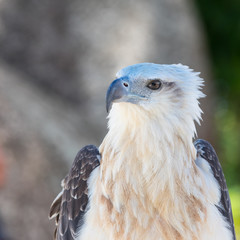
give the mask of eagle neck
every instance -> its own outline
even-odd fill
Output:
[[[101,190],[106,203],[107,209],[111,209],[108,216],[115,216],[118,220],[126,225],[125,229],[126,234],[132,232],[127,230],[133,228],[134,225],[129,224],[128,218],[133,224],[136,220],[141,229],[152,227],[153,222],[164,233],[167,227],[169,234],[172,230],[173,235],[166,239],[182,239],[174,233],[179,233],[183,239],[193,239],[192,235],[195,230],[186,232],[184,224],[203,220],[204,210],[200,188],[201,180],[198,179],[198,171],[194,162],[196,155],[196,151],[192,142],[192,131],[189,135],[189,126],[175,123],[162,119],[158,119],[148,115],[142,111],[136,112],[132,111],[121,112],[122,108],[116,108],[117,112],[110,116],[109,123],[109,130],[100,147],[102,158],[100,168],[100,180]],[[120,116],[126,116],[124,119]]]
[[[119,108],[113,110],[114,114],[110,115],[109,124],[109,131],[100,147],[102,154],[102,177],[105,183],[106,190],[110,180],[115,187],[118,183],[121,188],[125,184],[133,189],[140,197],[148,194],[154,205],[158,206],[163,192],[168,192],[170,202],[175,202],[177,189],[180,181],[183,182],[181,190],[190,195],[191,189],[191,184],[195,181],[191,177],[195,165],[193,164],[196,154],[192,141],[192,132],[190,135],[188,126],[184,128],[162,119],[157,119],[148,115],[142,111],[133,111],[130,104],[127,111]],[[125,116],[122,120],[118,115]]]

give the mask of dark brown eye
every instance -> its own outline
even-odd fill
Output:
[[[156,90],[160,88],[161,86],[161,81],[159,80],[153,80],[149,83],[148,83],[147,87],[153,90]]]

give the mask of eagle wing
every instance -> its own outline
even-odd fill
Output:
[[[100,154],[97,148],[93,145],[89,145],[81,149],[76,156],[72,166],[68,175],[63,179],[62,184],[63,189],[58,195],[53,202],[50,208],[49,219],[56,217],[56,228],[54,236],[54,240],[71,240],[75,239],[78,234],[83,223],[83,219],[84,215],[87,210],[88,200],[88,179],[93,170],[100,165]]]
[[[209,164],[213,173],[214,177],[217,181],[219,185],[221,192],[221,197],[219,206],[216,206],[221,213],[226,219],[228,222],[234,237],[233,239],[235,240],[236,238],[235,234],[233,218],[231,204],[230,198],[225,178],[219,161],[216,153],[214,149],[209,142],[206,141],[201,139],[199,139],[194,142],[194,145],[197,150],[197,155],[206,160]]]

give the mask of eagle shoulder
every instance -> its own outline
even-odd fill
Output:
[[[236,240],[234,225],[232,211],[230,198],[226,182],[222,168],[215,151],[211,144],[205,140],[199,139],[194,142],[194,145],[197,151],[197,157],[201,157],[202,158],[208,162],[211,168],[213,175],[217,182],[219,186],[221,194],[220,202],[218,206],[216,206],[217,208],[220,212],[225,218],[228,223],[233,235],[233,240]]]
[[[82,225],[83,225],[83,218],[87,208],[89,198],[88,193],[88,184],[87,182],[93,170],[100,165],[100,154],[97,148],[92,145],[88,145],[81,149],[76,156],[68,175],[64,178],[61,184],[63,189],[58,195],[53,202],[50,208],[49,218],[51,219],[55,217],[56,225],[54,236],[54,240],[71,240],[75,239],[78,235]]]

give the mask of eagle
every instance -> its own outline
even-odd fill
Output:
[[[62,182],[62,190],[51,205],[49,217],[56,219],[56,228],[54,236],[56,240],[165,240],[236,240],[230,199],[224,175],[216,153],[210,143],[200,139],[193,141],[196,136],[195,122],[199,124],[202,112],[199,105],[199,99],[205,96],[202,92],[203,80],[199,75],[187,66],[180,64],[165,64],[141,63],[125,67],[116,74],[116,78],[109,87],[106,96],[106,106],[108,114],[108,131],[99,148],[93,145],[86,146],[79,151],[68,174]]]

